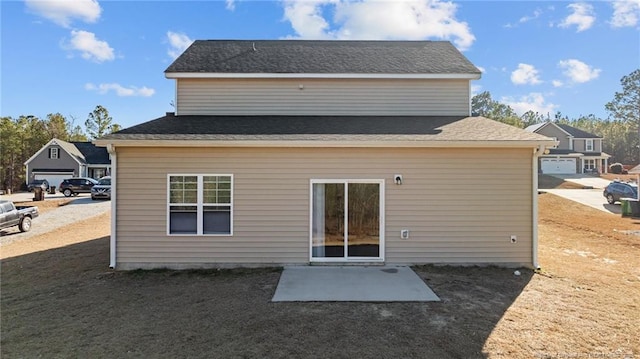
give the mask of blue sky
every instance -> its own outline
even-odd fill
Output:
[[[510,105],[520,114],[530,110],[552,115],[557,111],[572,118],[590,114],[606,119],[605,103],[613,99],[614,93],[621,90],[620,79],[640,67],[640,0],[583,2],[547,1],[462,1],[446,2],[435,0],[400,1],[340,0],[280,1],[100,1],[90,0],[58,1],[1,1],[1,61],[0,116],[34,115],[41,117],[58,112],[81,126],[97,104],[106,107],[117,124],[127,127],[159,117],[172,110],[175,91],[173,80],[165,79],[163,71],[194,39],[329,39],[450,40],[483,72],[482,79],[473,82],[473,92],[489,91],[494,99]]]

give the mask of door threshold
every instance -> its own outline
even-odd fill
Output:
[[[360,261],[358,262],[309,262],[310,267],[311,266],[384,266],[386,262],[380,261],[371,262],[365,261]]]

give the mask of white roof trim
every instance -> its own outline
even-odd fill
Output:
[[[58,138],[53,138],[38,151],[32,156],[27,160],[24,163],[24,165],[27,165],[40,154],[46,149],[50,147],[48,146],[54,145],[59,146],[59,148],[63,150],[80,165],[82,165],[82,163],[73,155],[68,152],[63,146],[59,145],[58,141],[61,142],[67,142],[57,139]],[[74,146],[76,145],[70,144]]]
[[[506,140],[498,141],[314,141],[294,140],[290,141],[238,140],[229,141],[209,140],[93,140],[97,146],[103,146],[112,145],[118,147],[316,147],[320,148],[333,147],[356,147],[363,148],[367,147],[388,148],[506,148],[531,148],[551,146],[555,144],[554,140],[520,141],[516,140],[510,141]]]
[[[422,73],[414,74],[396,74],[382,73],[378,74],[368,73],[363,74],[347,73],[329,73],[325,74],[321,73],[221,73],[199,72],[169,72],[164,75],[167,79],[189,78],[297,78],[319,78],[342,79],[460,79],[475,80],[480,79],[481,74],[426,74]]]

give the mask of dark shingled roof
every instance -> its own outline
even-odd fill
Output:
[[[600,136],[598,136],[568,125],[564,124],[558,124],[556,123],[557,126],[561,128],[572,136],[576,138],[603,138]]]
[[[110,164],[111,162],[106,147],[98,147],[90,142],[71,142],[82,154],[84,157],[84,161],[89,164]]]
[[[515,127],[482,117],[444,116],[203,116],[187,115],[177,116],[169,115],[101,137],[100,141],[117,140],[208,140],[231,141],[399,141],[542,141],[551,139],[538,134],[531,133]]]
[[[218,73],[319,74],[479,74],[479,70],[448,41],[330,41],[296,40],[197,40],[166,69],[165,73]]]

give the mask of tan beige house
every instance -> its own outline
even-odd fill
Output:
[[[565,174],[588,173],[607,173],[608,165],[608,160],[611,156],[603,151],[603,138],[594,134],[579,129],[565,124],[550,122],[544,122],[529,126],[525,130],[552,138],[558,141],[558,145],[551,148],[539,157],[540,172],[546,174]]]
[[[537,266],[537,157],[556,142],[550,138],[480,117],[470,117],[470,82],[480,77],[480,71],[448,42],[416,41],[196,41],[164,73],[176,83],[176,112],[95,140],[96,144],[106,146],[112,157],[112,205],[111,266],[120,269],[169,267],[174,268],[300,264],[414,264],[429,263]]]

